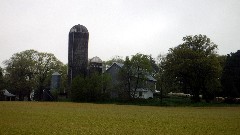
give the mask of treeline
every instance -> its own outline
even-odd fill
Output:
[[[217,52],[217,45],[212,42],[206,35],[195,35],[183,37],[183,42],[177,46],[169,49],[168,54],[161,54],[154,60],[151,55],[139,54],[124,58],[120,57],[115,57],[110,60],[103,62],[104,68],[107,64],[109,66],[114,62],[118,62],[124,64],[119,76],[121,83],[115,86],[111,83],[111,79],[109,76],[100,74],[93,74],[87,77],[80,77],[75,78],[71,86],[72,87],[67,87],[67,65],[59,61],[53,54],[38,52],[34,50],[27,50],[13,55],[10,59],[5,61],[4,63],[6,67],[4,69],[0,68],[0,89],[7,89],[19,96],[19,100],[23,100],[23,97],[29,97],[31,91],[35,90],[35,100],[42,100],[43,89],[45,89],[50,86],[51,74],[55,71],[59,72],[62,76],[61,83],[61,87],[59,91],[66,91],[73,101],[96,101],[108,99],[110,91],[124,91],[123,95],[124,95],[130,98],[134,98],[133,94],[135,90],[145,82],[139,78],[143,78],[147,75],[153,76],[157,81],[157,90],[160,90],[163,96],[170,92],[181,92],[192,95],[191,100],[199,103],[201,94],[203,99],[209,102],[216,97],[226,97],[228,101],[232,101],[236,98],[240,97],[240,52],[239,50],[234,53],[231,53],[227,55],[219,55]],[[135,80],[130,78],[134,76]]]
[[[28,50],[13,54],[11,58],[2,63],[6,66],[3,71],[1,67],[0,74],[1,72],[0,81],[0,90],[6,89],[10,92],[14,94],[20,99],[17,100],[27,100],[25,99],[30,100],[30,96],[32,91],[34,91],[34,96],[33,94],[34,100],[42,101],[43,97],[43,90],[45,89],[49,89],[51,82],[51,77],[52,73],[56,71],[62,74],[62,78],[60,91],[63,91],[66,87],[67,65],[64,64],[56,58],[53,54],[49,53],[40,52],[33,50]]]
[[[193,102],[200,102],[202,99],[208,102],[212,101],[216,97],[223,97],[228,102],[235,102],[236,98],[240,97],[240,51],[226,55],[219,55],[217,52],[217,45],[210,40],[206,35],[197,35],[193,36],[187,36],[183,38],[183,43],[175,47],[169,49],[168,53],[164,55],[160,55],[154,60],[151,55],[137,54],[124,58],[117,56],[103,63],[106,65],[110,65],[116,62],[124,64],[118,75],[119,83],[109,85],[108,91],[116,91],[121,94],[120,98],[134,99],[136,89],[144,85],[146,75],[150,75],[157,79],[157,90],[161,90],[161,97],[166,96],[170,92],[176,92],[190,94]]]
[[[184,92],[193,95],[192,100],[196,102],[200,101],[200,96],[208,102],[214,99],[214,97],[227,97],[228,99],[232,99],[240,96],[240,89],[239,85],[240,69],[240,56],[239,58],[240,51],[235,52],[237,53],[232,53],[226,56],[221,56],[216,53],[217,45],[212,42],[207,36],[203,35],[197,35],[193,36],[187,36],[183,38],[183,43],[173,48],[170,48],[168,54],[161,58],[161,62],[159,63],[160,71],[158,75],[159,85],[161,86],[163,91]]]

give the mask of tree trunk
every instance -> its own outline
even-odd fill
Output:
[[[200,88],[194,88],[193,91],[193,96],[192,100],[195,102],[200,102],[200,96],[199,98]]]
[[[139,73],[140,75],[139,70],[139,65],[137,68],[137,78],[134,91],[133,94],[133,98],[135,98],[135,95],[138,87],[139,79]]]

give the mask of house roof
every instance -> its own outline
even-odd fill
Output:
[[[114,62],[115,64],[122,68],[124,65],[125,64]]]
[[[8,90],[5,89],[1,91],[5,92],[3,93],[5,97],[6,96],[11,97],[15,97],[16,95],[10,93]]]
[[[148,74],[147,79],[151,81],[156,81],[154,82],[158,81],[150,75],[149,76]]]
[[[113,62],[113,63],[109,68],[113,66],[114,65],[116,65],[121,68],[125,65],[124,64],[116,62]]]
[[[114,65],[116,65],[121,68],[125,65],[121,63],[114,62],[107,70],[108,70]],[[153,81],[156,82],[157,80],[150,75],[147,75],[146,77],[149,81]]]
[[[119,63],[115,62],[109,67],[108,67],[106,71],[108,71],[115,65],[119,67],[120,68],[122,68],[124,64]]]

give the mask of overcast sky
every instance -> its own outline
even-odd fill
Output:
[[[182,43],[182,38],[187,35],[203,34],[208,36],[212,41],[218,45],[218,54],[225,55],[231,52],[235,52],[240,49],[240,0],[0,0],[0,62],[10,58],[14,53],[30,49],[39,51],[52,53],[62,62],[67,63],[68,41],[68,33],[72,26],[79,24],[86,26],[89,32],[89,59],[97,55],[103,60],[107,60],[116,55],[123,56],[130,56],[138,53],[151,54],[154,58],[159,54],[167,53],[168,49],[176,46]]]

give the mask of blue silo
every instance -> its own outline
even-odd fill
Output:
[[[52,75],[51,84],[51,89],[59,89],[60,87],[61,76],[58,72],[54,72]]]

